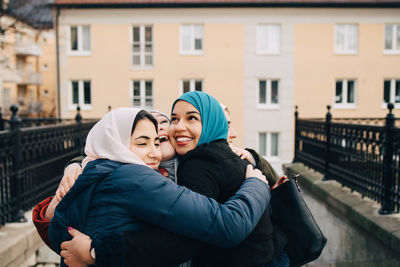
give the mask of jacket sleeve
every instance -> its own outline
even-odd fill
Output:
[[[270,194],[268,185],[256,178],[250,178],[246,180],[236,194],[223,204],[219,204],[213,199],[197,193],[176,184],[145,166],[136,167],[132,170],[132,165],[125,165],[114,173],[120,179],[114,179],[114,188],[121,201],[121,205],[125,207],[133,217],[158,225],[170,231],[214,245],[222,247],[231,247],[237,245],[249,235],[261,217],[270,198]],[[132,180],[131,173],[137,174]]]
[[[68,162],[67,163],[64,167],[64,169],[70,165],[71,164],[76,163],[81,164],[84,158],[84,156],[78,156],[72,159]]]
[[[33,210],[32,215],[32,219],[35,226],[40,236],[45,243],[49,248],[53,249],[50,241],[48,235],[48,228],[51,220],[45,219],[45,213],[47,208],[53,197],[49,197],[37,204]]]
[[[258,168],[266,177],[268,181],[270,186],[274,185],[279,179],[280,178],[278,174],[276,172],[271,165],[263,156],[252,149],[246,148],[252,155],[255,160],[256,164],[256,168]]]

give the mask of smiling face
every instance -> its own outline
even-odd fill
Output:
[[[189,151],[195,149],[199,140],[201,135],[202,129],[202,123],[200,114],[198,110],[191,104],[185,101],[181,100],[175,103],[175,105],[171,115],[171,124],[169,128],[169,135],[171,143],[174,148],[179,155],[185,155]]]
[[[168,133],[168,129],[170,125],[170,121],[163,115],[159,113],[155,112],[151,112],[151,113],[157,121],[158,123],[158,135],[160,139],[160,145],[162,156],[161,162],[162,161],[166,161],[172,159],[175,155],[175,150],[171,144],[169,138]]]
[[[160,141],[157,133],[153,123],[149,120],[145,118],[137,122],[135,129],[132,134],[130,139],[129,150],[136,154],[139,158],[143,160],[145,164],[153,169],[157,169],[160,163],[162,157],[160,147]]]

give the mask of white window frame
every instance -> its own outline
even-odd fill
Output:
[[[359,38],[359,25],[355,23],[340,23],[335,25],[334,44],[334,48],[335,54],[344,55],[354,55],[358,54]],[[356,47],[355,49],[351,49],[347,46],[349,46],[350,30],[350,26],[356,26],[357,33],[356,34]],[[344,42],[343,46],[344,46],[343,50],[338,47],[338,33],[339,27],[344,27]]]
[[[130,104],[133,108],[134,107],[146,109],[153,109],[154,107],[154,81],[151,79],[132,79],[130,82],[129,88]],[[152,90],[152,94],[151,98],[152,102],[152,106],[146,106],[145,82],[151,82]],[[134,106],[134,82],[136,82],[139,81],[140,83],[140,106]]]
[[[268,24],[264,23],[266,24],[258,24],[256,30],[256,40],[257,54],[264,55],[279,55],[281,52],[281,24],[273,23]],[[263,27],[267,28],[268,35],[272,34],[271,33],[272,27],[279,27],[279,35],[278,40],[279,38],[278,50],[273,50],[270,46],[268,41],[268,46],[266,49],[265,49],[261,47],[261,31]],[[268,36],[267,35],[267,40],[268,40]]]
[[[153,25],[149,24],[134,24],[130,29],[130,35],[131,57],[131,65],[133,69],[152,69],[154,66],[154,29]],[[139,27],[140,37],[140,43],[139,41],[140,47],[139,55],[140,57],[140,62],[139,66],[134,64],[134,59],[133,59],[135,54],[133,50],[134,40],[133,30],[135,27]],[[145,39],[145,28],[147,27],[151,27],[152,38],[152,42],[146,42]],[[152,59],[152,64],[145,64],[145,59],[146,55],[151,55]],[[152,50],[150,53],[145,51],[146,45],[147,44],[151,44],[152,46]]]
[[[256,108],[259,109],[280,109],[281,81],[280,79],[276,78],[261,78],[257,80],[257,86],[256,84],[257,91]],[[272,85],[271,87],[272,81],[277,81],[278,83],[278,103],[272,103],[271,99]],[[262,81],[266,81],[266,103],[260,103],[260,82]]]
[[[395,103],[395,96],[396,98],[395,92],[396,94],[395,89],[396,89],[395,87],[396,81],[399,81],[400,83],[400,78],[396,78],[392,79],[384,79],[384,83],[386,81],[390,81],[390,98],[389,102],[393,104],[396,109],[399,109],[400,107],[400,103]],[[387,109],[387,104],[383,98],[382,103],[382,109]],[[383,89],[384,91],[384,86]]]
[[[92,38],[91,34],[92,30],[90,25],[69,25],[68,27],[67,34],[68,40],[67,49],[67,54],[70,56],[87,56],[91,55],[92,45]],[[71,49],[71,28],[73,27],[77,27],[78,41],[78,48],[76,51]],[[86,26],[90,27],[89,28],[89,35],[90,45],[89,50],[83,50],[83,30],[82,28]]]
[[[69,110],[76,110],[77,106],[78,106],[83,110],[92,110],[93,108],[92,103],[93,105],[93,96],[92,91],[93,93],[92,86],[92,81],[89,79],[70,79],[68,83],[69,91],[68,89],[69,95]],[[89,104],[84,104],[84,82],[90,82],[90,89],[91,103]],[[78,104],[74,104],[73,101],[73,91],[72,82],[74,82],[75,81],[79,82],[78,83]]]
[[[400,31],[400,23],[389,23],[384,25],[384,47],[383,54],[392,55],[399,55],[400,53],[400,49],[397,49],[397,32]],[[393,27],[392,34],[392,49],[386,49],[386,27],[387,27],[389,26]]]
[[[188,90],[193,91],[195,91],[195,82],[201,82],[202,84],[202,90],[200,91],[204,92],[204,83],[203,79],[183,79],[180,81],[180,85],[179,87],[180,89],[179,94],[182,95],[183,93],[184,81],[189,81],[189,85],[190,89]]]
[[[258,151],[262,156],[272,160],[274,161],[278,161],[279,160],[280,152],[280,133],[276,131],[259,131],[257,135],[257,147]],[[277,134],[278,143],[277,146],[277,155],[271,155],[272,147],[272,139],[271,135],[273,134]],[[261,142],[260,138],[260,134],[266,134],[266,146],[265,151],[266,149],[266,155],[262,155],[260,149]]]
[[[180,54],[185,55],[203,55],[204,53],[204,47],[205,43],[204,39],[204,25],[202,24],[184,24],[180,25],[180,35],[179,33],[180,39]],[[183,28],[186,27],[190,27],[191,35],[190,45],[190,49],[188,50],[184,50],[183,47]],[[202,48],[201,50],[195,49],[195,27],[197,26],[201,26],[202,30],[202,34],[201,38],[202,42]]]
[[[356,109],[357,107],[357,91],[358,84],[357,79],[336,79],[334,85],[333,107],[333,108],[338,109]],[[348,87],[348,81],[354,81],[354,103],[348,103],[347,93]],[[336,103],[336,82],[339,82],[337,81],[342,81],[342,99],[343,99],[342,103]]]

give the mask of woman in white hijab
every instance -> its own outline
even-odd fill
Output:
[[[85,161],[86,165],[82,174],[71,189],[58,205],[48,231],[53,250],[60,253],[60,243],[70,239],[67,228],[72,227],[92,237],[107,232],[121,233],[125,231],[139,231],[147,223],[156,224],[172,232],[222,247],[233,246],[241,242],[253,229],[262,215],[267,203],[265,196],[268,191],[264,176],[251,170],[248,177],[237,193],[224,204],[219,204],[214,200],[193,192],[172,182],[153,170],[157,168],[161,158],[159,147],[159,138],[157,134],[157,123],[151,115],[145,111],[133,108],[120,108],[107,113],[91,130],[87,139],[85,151],[91,161]],[[123,265],[123,257],[113,265]]]

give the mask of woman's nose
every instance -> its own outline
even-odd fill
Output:
[[[175,130],[184,130],[185,128],[185,124],[183,120],[179,120],[175,125]]]
[[[157,155],[162,152],[159,151],[159,148],[154,145],[150,148],[148,155],[151,158],[157,158]]]
[[[230,127],[228,133],[229,131],[228,135],[229,133],[229,138],[233,139],[237,137],[237,133],[235,129],[232,127]]]

